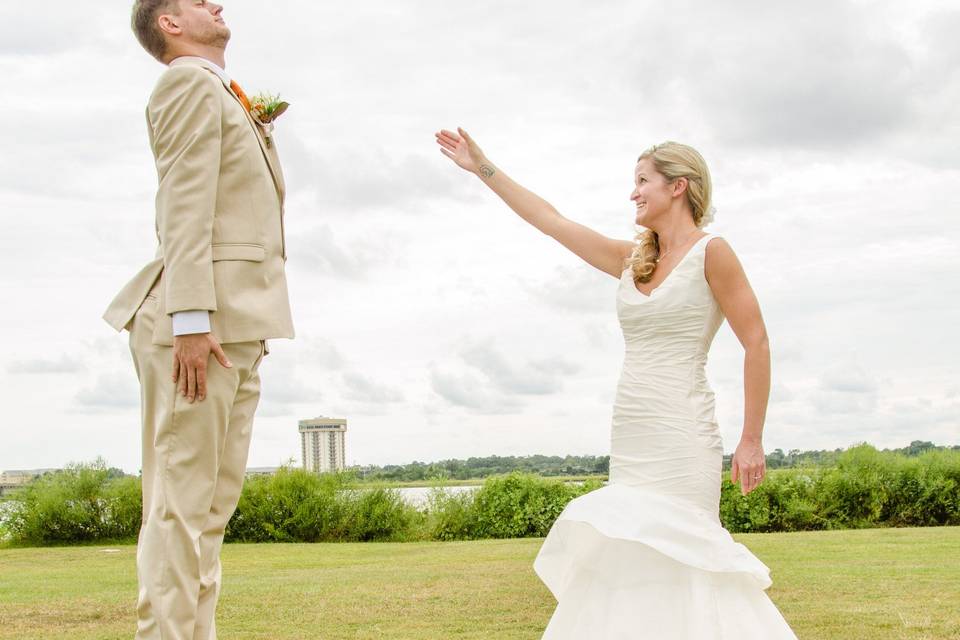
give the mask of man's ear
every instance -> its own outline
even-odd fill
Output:
[[[182,32],[182,28],[176,23],[177,16],[165,14],[158,17],[158,24],[160,29],[165,33],[172,35],[180,35]]]

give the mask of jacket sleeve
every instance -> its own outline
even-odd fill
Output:
[[[204,69],[190,66],[172,67],[164,73],[150,99],[147,111],[159,180],[156,202],[157,229],[163,254],[166,314],[187,310],[216,310],[212,252],[212,238],[220,165],[221,141],[221,101],[219,81]]]

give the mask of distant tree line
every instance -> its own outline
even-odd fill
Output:
[[[546,477],[607,475],[609,471],[609,456],[558,456],[532,455],[528,456],[492,456],[424,462],[416,461],[403,465],[377,465],[355,466],[350,469],[360,481],[387,481],[408,482],[434,480],[461,480],[476,479],[516,472],[533,474]],[[844,449],[803,451],[793,448],[786,453],[779,447],[766,455],[767,469],[822,467],[834,466]],[[931,442],[918,440],[903,448],[882,450],[913,457],[932,450],[960,450],[960,445],[948,446],[937,446]],[[732,453],[723,457],[723,469],[730,470]]]
[[[781,449],[777,448],[766,455],[766,464],[768,469],[821,467],[835,466],[839,457],[846,449],[839,448],[832,450],[817,450],[801,451],[793,448],[786,453]],[[945,450],[953,450],[960,451],[960,445],[946,446],[938,446],[931,442],[915,440],[907,447],[891,449],[882,449],[881,451],[899,454],[909,457],[916,457],[928,451]],[[724,469],[730,469],[732,454],[724,456]]]
[[[519,456],[495,456],[473,457],[464,460],[452,459],[429,463],[417,461],[408,464],[378,466],[374,465],[356,466],[350,469],[359,480],[388,481],[397,481],[401,482],[451,479],[460,480],[483,478],[515,472],[528,473],[547,477],[605,475],[609,472],[609,456],[551,456],[541,455]]]

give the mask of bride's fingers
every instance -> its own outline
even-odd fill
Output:
[[[443,148],[447,149],[451,151],[456,151],[457,147],[455,144],[453,144],[446,140],[438,138],[437,143]]]
[[[437,139],[438,142],[446,146],[455,147],[462,145],[462,141],[445,136],[438,136]]]
[[[451,159],[452,160],[456,160],[455,154],[442,147],[439,150],[447,157]]]
[[[442,136],[450,139],[458,143],[461,139],[461,137],[455,133],[448,130],[442,129],[438,135],[438,137]]]
[[[437,139],[437,143],[451,150],[455,151],[464,146],[461,142],[452,140],[448,138],[438,137]]]

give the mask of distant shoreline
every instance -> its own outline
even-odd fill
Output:
[[[492,476],[467,479],[442,479],[407,481],[395,481],[373,480],[365,481],[360,479],[350,484],[350,488],[423,488],[465,486],[482,486],[487,479]],[[593,479],[608,481],[608,474],[553,476],[547,476],[533,473],[546,480],[556,480],[564,482],[582,482]]]

